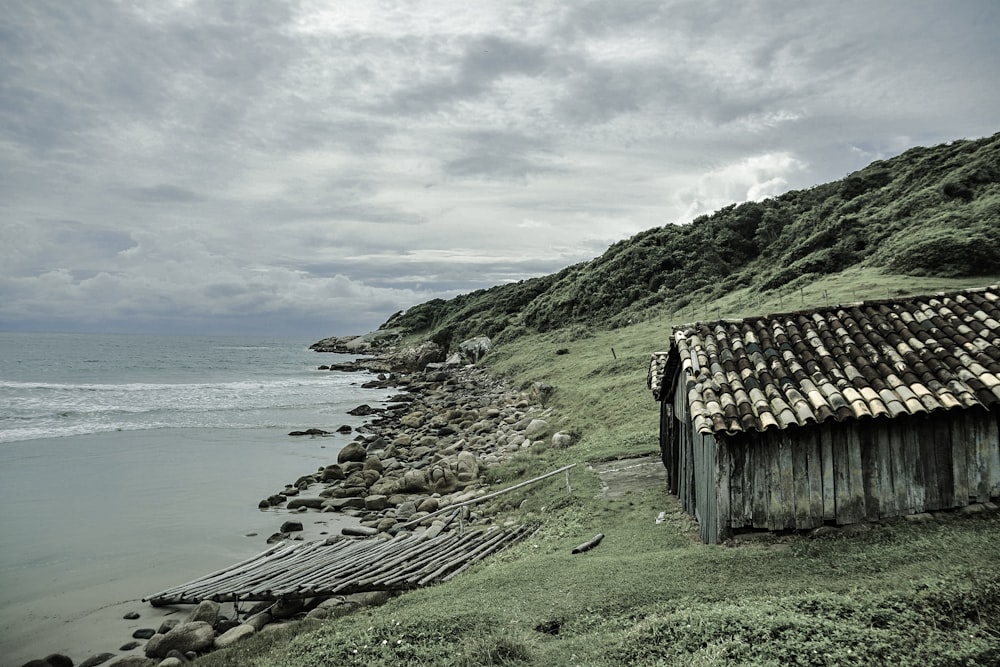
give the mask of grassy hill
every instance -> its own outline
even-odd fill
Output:
[[[684,226],[668,225],[648,230],[611,246],[602,256],[544,277],[477,291],[448,300],[433,300],[396,315],[386,323],[447,345],[471,336],[487,335],[503,343],[529,332],[543,332],[574,325],[619,327],[739,292],[751,304],[782,295],[796,295],[800,289],[848,268],[880,268],[890,273],[918,276],[959,277],[1000,273],[1000,134],[976,141],[959,141],[931,148],[914,148],[893,159],[878,162],[835,182],[792,192],[764,201],[732,205]]]
[[[406,594],[377,609],[320,624],[284,628],[198,660],[207,666],[420,665],[940,665],[1000,665],[1000,514],[994,512],[920,524],[901,522],[865,532],[822,539],[788,536],[735,546],[709,546],[699,543],[678,503],[662,489],[638,491],[619,499],[604,498],[588,463],[657,452],[658,409],[644,384],[649,353],[667,346],[670,325],[696,319],[736,316],[1000,282],[996,237],[1000,222],[1000,137],[911,151],[832,183],[763,202],[730,207],[687,226],[652,229],[613,246],[604,256],[551,276],[415,307],[386,323],[445,341],[486,333],[500,342],[485,361],[492,371],[524,387],[538,380],[552,384],[550,423],[580,436],[571,448],[532,448],[492,473],[497,489],[574,462],[572,493],[559,477],[505,496],[490,508],[502,519],[542,521],[542,530],[533,538],[439,586]],[[569,550],[598,533],[607,535],[599,548],[573,556]]]

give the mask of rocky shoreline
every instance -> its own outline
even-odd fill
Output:
[[[363,386],[399,390],[380,407],[360,406],[351,413],[368,415],[371,419],[356,430],[356,437],[338,452],[337,461],[302,476],[259,503],[259,508],[285,510],[289,516],[267,542],[301,538],[302,520],[312,513],[337,513],[357,519],[358,525],[342,529],[343,534],[359,538],[389,538],[403,532],[435,534],[466,527],[490,525],[494,519],[468,503],[487,493],[486,472],[524,449],[541,446],[565,447],[573,442],[570,433],[554,432],[545,403],[553,388],[538,382],[524,390],[513,388],[457,354],[445,360],[439,347],[429,343],[410,348],[352,346],[349,353],[373,355],[324,370],[372,371],[378,377]],[[136,630],[133,641],[118,648],[128,654],[101,653],[79,664],[85,667],[174,667],[288,621],[338,617],[365,605],[380,604],[390,597],[385,591],[302,601],[262,602],[248,609],[227,611],[217,603],[204,601],[182,619],[165,619],[158,627]],[[24,667],[61,667],[75,664],[63,654],[25,663]],[[344,352],[348,349],[327,339],[312,347],[317,350]],[[306,429],[294,435],[323,436],[324,429]]]

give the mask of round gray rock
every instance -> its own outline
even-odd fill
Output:
[[[172,650],[177,650],[183,653],[190,651],[201,652],[211,647],[215,638],[214,628],[209,623],[202,621],[195,621],[180,624],[165,635],[156,634],[150,639],[145,648],[145,656],[155,658],[163,658]]]

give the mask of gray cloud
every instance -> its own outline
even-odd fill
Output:
[[[376,325],[393,312],[427,299],[546,273],[597,256],[612,243],[654,225],[681,223],[726,204],[824,182],[910,147],[997,132],[1000,9],[992,0],[818,4],[611,0],[585,3],[396,1],[378,4],[275,0],[117,3],[38,0],[5,6],[0,46],[0,327],[225,332],[348,333]]]

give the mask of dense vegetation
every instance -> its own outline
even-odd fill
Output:
[[[620,326],[654,316],[665,308],[673,312],[694,301],[705,301],[743,289],[751,300],[771,291],[790,291],[850,267],[882,267],[892,273],[923,276],[956,277],[1000,273],[1000,134],[976,141],[958,141],[932,148],[914,148],[895,158],[875,163],[836,182],[792,192],[764,201],[733,205],[683,226],[671,225],[650,229],[613,245],[599,258],[567,268],[555,274],[474,292],[448,300],[434,299],[395,316],[386,324],[430,337],[446,345],[470,336],[485,335],[504,341],[531,331],[543,332],[573,324]]]
[[[549,425],[578,436],[570,448],[531,447],[488,474],[496,490],[574,462],[571,491],[559,476],[495,499],[487,509],[501,522],[541,521],[539,534],[439,586],[407,593],[378,608],[324,623],[291,624],[198,660],[207,667],[311,667],[317,665],[811,665],[1000,665],[1000,513],[956,514],[924,523],[896,521],[820,539],[793,534],[713,547],[698,542],[692,521],[664,488],[649,487],[607,498],[589,463],[658,453],[658,409],[644,383],[650,353],[665,346],[671,325],[707,314],[753,314],[787,308],[998,283],[997,230],[1000,225],[1000,134],[990,139],[912,151],[833,183],[760,203],[730,207],[688,226],[655,229],[613,246],[603,257],[547,277],[419,306],[389,321],[425,335],[499,334],[501,343],[484,361],[492,373],[524,387],[541,380],[554,388],[546,404]],[[599,548],[574,556],[570,549],[598,533],[606,534]]]

